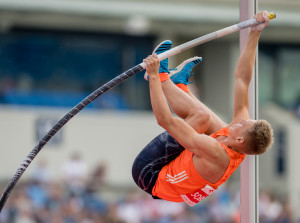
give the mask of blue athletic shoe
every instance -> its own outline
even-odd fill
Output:
[[[170,75],[170,79],[172,80],[174,84],[178,84],[181,83],[187,85],[192,82],[189,82],[189,78],[194,74],[191,72],[194,67],[202,61],[202,58],[200,57],[194,57],[189,59],[188,59],[183,62],[178,66],[174,69],[170,70],[169,75]]]
[[[162,42],[152,51],[158,55],[172,48],[172,42],[170,40],[166,40]],[[168,58],[161,61],[160,60],[160,64],[159,73],[161,73],[165,72],[169,73],[168,66]],[[144,79],[148,81],[149,79],[149,75],[148,77],[147,71],[144,76]]]

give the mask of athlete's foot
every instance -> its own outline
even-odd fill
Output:
[[[153,53],[156,53],[158,55],[172,48],[172,42],[170,40],[166,40],[162,42],[154,49]],[[160,64],[159,73],[169,73],[168,66],[168,58],[161,61],[160,60]],[[149,75],[148,77],[147,71],[144,76],[144,79],[148,81],[149,79]]]
[[[178,66],[176,68],[169,71],[169,75],[174,84],[182,84],[187,85],[192,82],[189,82],[189,78],[194,74],[190,72],[192,71],[192,69],[202,61],[202,58],[200,57],[195,57],[188,59],[183,62]]]

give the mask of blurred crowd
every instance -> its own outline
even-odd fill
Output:
[[[136,188],[129,189],[120,187],[113,193],[107,193],[108,189],[111,192],[112,188],[105,184],[105,179],[106,164],[100,163],[90,174],[86,165],[78,154],[74,154],[65,164],[62,168],[62,172],[64,177],[61,181],[54,180],[48,170],[45,162],[41,162],[38,167],[33,172],[28,180],[20,182],[15,188],[0,215],[0,222],[3,223],[236,223],[240,222],[239,197],[239,191],[232,193],[227,185],[218,190],[212,195],[193,207],[183,203],[176,203],[159,200],[155,200],[145,193]],[[299,222],[294,220],[293,214],[287,202],[281,202],[275,198],[273,194],[267,191],[260,192],[260,223],[288,223]]]

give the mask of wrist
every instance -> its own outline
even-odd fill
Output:
[[[254,42],[252,41],[256,42],[259,41],[260,36],[261,32],[262,31],[259,31],[253,30],[249,32],[248,37],[248,41]]]
[[[149,75],[149,80],[154,80],[159,79],[159,75]]]
[[[262,31],[263,30],[250,30],[249,35],[255,35],[253,36],[257,35],[255,36],[260,36],[260,35]]]

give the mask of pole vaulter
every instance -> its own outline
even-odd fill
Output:
[[[107,91],[139,72],[146,68],[146,64],[143,62],[117,76],[108,82],[97,89],[80,102],[74,107],[55,125],[49,131],[38,143],[27,156],[9,182],[2,194],[0,201],[0,212],[1,212],[10,194],[18,181],[27,168],[35,157],[40,151],[55,134],[72,118],[84,108],[97,98]],[[259,24],[255,19],[250,19],[245,21],[222,29],[203,36],[190,41],[173,48],[163,53],[158,56],[159,60],[165,59],[180,53],[186,50],[207,42],[221,37],[241,30],[248,27]],[[273,19],[277,17],[273,12],[268,14],[269,19]]]

